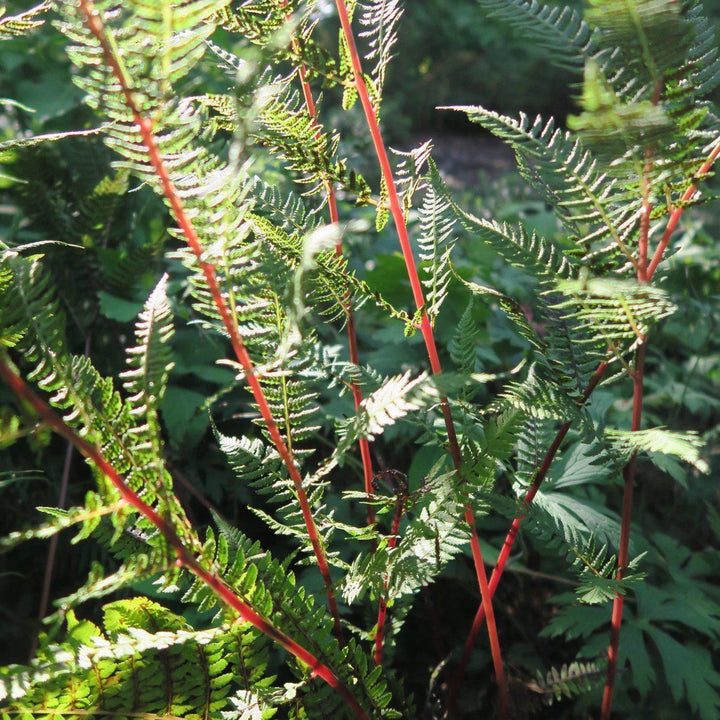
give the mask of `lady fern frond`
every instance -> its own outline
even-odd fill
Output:
[[[633,195],[608,174],[601,171],[598,162],[580,140],[557,128],[553,120],[545,122],[539,116],[532,122],[522,112],[518,120],[476,106],[450,108],[465,112],[470,120],[483,126],[513,148],[522,174],[546,199],[555,209],[567,231],[584,252],[584,258],[587,263],[598,262],[598,247],[617,261],[623,263],[632,260],[626,247],[628,237],[637,227],[637,207],[633,203]]]
[[[580,13],[573,8],[547,5],[535,0],[479,0],[479,4],[489,15],[508,25],[520,37],[527,41],[532,50],[545,56],[558,67],[576,71],[581,70],[586,60],[594,52],[593,32]]]
[[[438,401],[438,393],[425,372],[411,379],[411,371],[388,379],[376,390],[364,398],[356,418],[347,421],[339,427],[340,439],[336,451],[337,457],[342,457],[353,443],[360,437],[374,438],[380,435],[385,429],[410,413],[424,407],[428,407]]]
[[[44,19],[39,16],[51,9],[51,4],[50,0],[44,0],[43,2],[27,10],[16,15],[6,15],[6,8],[0,8],[0,40],[21,36],[40,26],[44,23]]]
[[[450,202],[436,191],[430,183],[425,192],[422,204],[419,209],[420,231],[417,239],[420,259],[424,262],[422,283],[426,289],[426,310],[432,322],[435,322],[447,293],[452,274],[450,263],[450,256],[455,243],[455,218],[450,215]]]
[[[573,277],[577,272],[577,261],[572,258],[555,242],[541,237],[534,231],[529,231],[521,224],[500,223],[492,219],[480,218],[461,207],[450,197],[448,188],[437,175],[432,175],[432,181],[436,190],[449,200],[451,208],[471,237],[478,237],[491,246],[510,264],[529,269],[541,280],[553,281],[558,277]]]
[[[372,79],[377,92],[381,94],[384,84],[387,67],[392,57],[392,49],[397,40],[397,26],[400,20],[403,10],[400,0],[360,0],[359,5],[360,15],[359,20],[360,24],[364,29],[359,32],[359,36],[367,40],[369,49],[365,56],[367,60],[375,63],[371,72]]]
[[[604,434],[611,450],[626,458],[636,453],[671,455],[694,467],[699,471],[706,474],[709,472],[709,466],[701,454],[704,444],[703,439],[695,433],[673,431],[662,428],[650,428],[639,431],[631,432],[612,429],[607,429]]]
[[[82,714],[124,716],[139,708],[145,713],[198,719],[230,709],[230,696],[240,689],[253,692],[259,709],[268,710],[272,705],[271,677],[266,676],[268,661],[267,642],[257,630],[244,623],[194,631],[185,620],[145,597],[114,602],[104,607],[104,631],[87,621],[78,621],[71,612],[68,616],[68,632],[66,641],[45,648],[30,667],[15,666],[6,670],[0,680],[0,694],[6,699],[3,713],[16,714],[46,712],[72,715],[74,710],[82,709]]]

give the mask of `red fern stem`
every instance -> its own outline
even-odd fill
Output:
[[[377,665],[381,665],[383,649],[385,626],[387,615],[387,598],[382,594],[379,601],[377,624],[375,638],[375,645],[374,658]],[[399,535],[400,525],[405,509],[405,497],[398,496],[390,536],[388,540],[388,549],[391,550],[396,547]],[[387,576],[384,582],[384,591],[387,590]]]
[[[348,292],[345,305],[346,322],[350,360],[355,366],[359,366],[359,356],[358,343],[353,310]],[[372,483],[373,477],[373,467],[368,438],[359,438],[359,444],[363,469],[364,489],[367,495],[371,496],[374,492]],[[307,78],[307,73],[304,63],[300,63],[298,69],[299,78],[305,104],[308,114],[314,122],[318,123],[318,115],[311,88]],[[328,204],[331,223],[339,224],[339,214],[335,190],[331,180],[327,177],[323,178]],[[361,387],[355,382],[351,382],[351,389],[356,413],[359,413],[363,397]],[[372,526],[375,522],[375,510],[372,504],[367,505],[367,516],[368,524]],[[338,258],[343,256],[342,240],[340,237],[335,244],[335,251]],[[292,43],[298,57],[300,56],[300,48],[296,38],[293,38]],[[318,134],[322,131],[318,125]],[[287,0],[282,4],[287,7]]]
[[[466,670],[481,628],[486,616],[484,603],[478,607],[470,632],[464,644],[463,653],[454,675],[448,695],[450,708],[454,707],[459,689],[462,684]],[[523,499],[523,504],[528,510],[548,472],[561,445],[571,426],[570,421],[561,426],[534,477],[532,482]],[[489,582],[489,595],[493,597],[504,572],[513,546],[527,511],[525,511],[514,519],[508,532]],[[603,362],[597,368],[583,393],[583,402],[587,401],[601,380],[607,368],[607,363]]]
[[[172,525],[138,496],[105,458],[97,447],[81,437],[48,407],[8,365],[6,356],[0,354],[0,375],[16,396],[30,405],[49,428],[72,444],[82,455],[93,462],[118,491],[122,499],[153,524],[176,554],[178,565],[185,566],[202,582],[206,585],[227,605],[236,611],[241,618],[254,626],[309,667],[314,675],[320,677],[338,693],[357,718],[370,720],[368,715],[345,685],[330,669],[308,650],[276,628],[270,621],[260,615],[248,604],[238,597],[219,575],[203,567],[182,542]]]
[[[399,239],[416,308],[424,308],[425,301],[396,185],[375,110],[372,104],[365,82],[360,58],[344,0],[334,0],[353,67],[354,81],[388,192],[390,210]],[[464,517],[471,531],[471,547],[476,573],[488,619],[488,630],[499,692],[503,709],[509,706],[500,649],[491,601],[488,592],[487,578],[477,535],[472,507],[468,503],[464,511]],[[448,436],[449,449],[457,472],[461,472],[462,458],[447,397],[441,397],[441,406]],[[423,312],[420,322],[420,328],[427,350],[432,372],[437,375],[442,371],[429,317]]]
[[[239,330],[221,292],[214,265],[204,260],[204,252],[197,233],[190,220],[160,154],[153,131],[152,122],[140,112],[132,91],[106,37],[104,26],[91,0],[80,0],[80,5],[86,17],[87,26],[102,47],[106,60],[120,86],[128,107],[131,111],[152,165],[161,183],[164,194],[171,207],[176,220],[188,244],[197,258],[211,295],[230,338],[234,353],[241,366],[269,433],[292,479],[308,534],[326,588],[329,608],[334,620],[336,637],[342,641],[342,629],[327,558],[302,482],[301,476],[292,454],[279,432]]]
[[[613,600],[606,678],[601,707],[601,720],[609,720],[611,715],[617,669],[624,600],[624,595],[618,591]],[[637,464],[635,451],[623,471],[624,480],[623,501],[616,576],[618,580],[622,579],[627,569],[635,478]],[[642,206],[638,242],[638,256],[637,279],[639,283],[647,283],[649,276],[649,268],[647,264],[652,206],[651,190],[649,175],[652,168],[652,152],[648,150],[642,178]],[[635,353],[635,365],[632,373],[633,385],[633,404],[631,424],[631,431],[640,431],[642,419],[646,338],[642,337]],[[668,240],[672,231],[668,232],[672,216],[662,237]],[[655,252],[660,251],[659,261],[664,250],[662,240]],[[658,88],[655,104],[659,96]]]
[[[703,164],[695,175],[696,180],[687,189],[683,195],[679,204],[672,212],[669,219],[665,230],[656,248],[649,266],[646,272],[646,279],[649,281],[653,276],[660,262],[671,237],[676,228],[688,202],[692,200],[698,191],[699,181],[702,177],[709,172],[720,154],[720,139],[718,139],[715,146],[707,160]]]
[[[649,282],[654,275],[688,202],[694,198],[698,191],[700,179],[709,172],[720,153],[720,139],[707,159],[695,175],[695,180],[685,191],[678,206],[672,211],[663,234],[656,248],[650,263],[645,269],[641,263],[638,272],[638,282]],[[601,707],[601,720],[609,720],[611,715],[618,661],[620,636],[624,603],[624,595],[617,594],[613,602],[606,680]],[[635,452],[624,469],[624,487],[617,578],[622,579],[627,568],[632,515],[633,495],[637,463]],[[644,338],[636,351],[633,378],[633,408],[631,424],[631,431],[641,430],[644,372],[646,346]],[[640,258],[642,261],[643,251],[647,257],[651,208],[650,199],[650,189],[645,180],[643,188],[643,214],[641,218],[639,241]]]

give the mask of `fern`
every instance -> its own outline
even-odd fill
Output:
[[[67,714],[79,709],[85,714],[130,714],[141,706],[144,712],[192,718],[205,717],[229,708],[231,692],[241,689],[252,692],[259,709],[267,712],[272,706],[272,678],[263,677],[268,662],[266,641],[254,629],[240,623],[233,626],[195,631],[181,618],[146,598],[115,601],[104,607],[104,632],[88,621],[78,621],[71,612],[68,616],[67,639],[58,645],[49,645],[30,667],[11,667],[4,672],[0,684],[0,696],[7,701],[4,713],[13,714],[42,711]]]
[[[533,50],[583,78],[579,111],[562,131],[554,120],[509,117],[475,105],[455,107],[512,148],[524,180],[540,195],[536,219],[516,205],[457,201],[439,174],[430,140],[389,160],[379,119],[403,10],[399,0],[335,0],[342,31],[336,48],[326,41],[333,14],[314,0],[193,0],[125,3],[84,0],[53,5],[75,82],[93,117],[68,112],[80,128],[62,133],[63,119],[27,124],[17,109],[0,149],[10,168],[1,188],[8,237],[0,248],[0,373],[20,400],[17,409],[0,408],[0,443],[27,439],[39,462],[54,457],[50,428],[75,445],[87,459],[95,485],[67,509],[43,507],[34,526],[24,520],[0,542],[2,551],[70,529],[95,557],[86,579],[58,600],[34,660],[1,671],[2,715],[357,718],[419,717],[405,690],[436,686],[439,669],[407,679],[407,646],[394,635],[423,621],[414,603],[422,592],[431,606],[465,582],[468,543],[483,598],[443,708],[425,708],[438,716],[466,702],[457,689],[486,612],[501,715],[511,716],[500,641],[507,616],[533,631],[539,605],[511,592],[495,595],[499,635],[491,604],[507,560],[576,586],[545,633],[590,640],[608,619],[602,604],[615,604],[602,720],[611,710],[623,597],[635,593],[626,645],[641,696],[653,685],[638,669],[643,659],[653,673],[666,669],[668,693],[706,715],[718,705],[713,663],[693,646],[717,635],[712,585],[686,568],[713,567],[697,540],[677,568],[667,559],[684,553],[648,534],[630,545],[632,493],[641,453],[677,474],[680,459],[699,473],[710,470],[712,434],[641,428],[643,417],[661,423],[644,387],[646,349],[678,307],[692,317],[690,306],[654,277],[684,210],[702,201],[697,192],[720,152],[718,119],[706,94],[720,84],[720,63],[711,26],[696,3],[591,1],[585,14],[528,0],[481,0],[478,6],[516,31]],[[576,664],[538,674],[524,689],[549,701],[588,694],[597,666]],[[191,454],[178,439],[178,394],[196,397],[213,431]],[[0,39],[40,31],[48,3],[0,19]],[[381,170],[366,165],[354,115],[336,117],[359,97]],[[683,658],[708,676],[705,685],[667,666],[679,626],[689,628]],[[262,545],[232,525],[248,510],[273,533]],[[683,611],[674,605],[669,576],[701,589]],[[530,567],[512,547],[524,523],[534,537]],[[404,260],[416,305],[407,312],[395,273]],[[102,625],[78,619],[85,603],[105,600]],[[454,605],[438,605],[437,660]],[[401,242],[403,261],[386,253],[390,219]],[[386,491],[372,472],[388,465],[387,478],[411,477]],[[432,377],[416,367],[419,336],[426,346]],[[500,549],[488,582],[482,555],[489,545]],[[209,528],[196,503],[223,508]],[[365,52],[363,72],[350,24],[355,19]],[[73,135],[77,170],[59,152]],[[625,478],[621,518],[612,482]],[[143,307],[132,330],[122,309]],[[632,715],[632,699],[624,692],[617,712]],[[361,255],[342,256],[348,233]],[[621,394],[633,383],[632,419]],[[0,469],[14,468],[20,454],[11,450]],[[152,205],[152,191],[163,199],[168,216]],[[349,362],[337,333],[351,336]],[[60,418],[27,385],[47,395]],[[496,530],[512,519],[504,542]],[[447,355],[456,372],[441,374]],[[188,505],[176,482],[194,495]]]
[[[605,250],[620,262],[626,262],[628,258],[627,242],[629,234],[635,229],[636,211],[632,202],[632,195],[609,176],[599,171],[597,161],[579,140],[556,128],[552,120],[545,122],[538,116],[532,123],[523,113],[515,120],[478,107],[457,107],[452,109],[464,111],[472,121],[477,122],[514,148],[522,175],[536,187],[557,211],[558,216],[571,236],[581,247],[586,261],[597,263]]]
[[[436,193],[432,185],[429,185],[424,196],[423,203],[419,211],[421,231],[418,240],[420,258],[426,263],[425,271],[428,276],[422,280],[426,290],[426,311],[432,322],[436,319],[446,295],[451,276],[450,257],[454,243],[453,235],[455,219],[449,216],[450,203]]]
[[[495,0],[481,0],[480,4],[491,16],[510,26],[518,35],[528,42],[531,49],[546,56],[559,67],[574,70],[582,69],[587,58],[592,55],[594,49],[593,34],[588,24],[575,9],[568,7],[555,7],[543,4],[534,0],[512,0],[508,2]]]
[[[571,698],[590,691],[598,682],[603,670],[595,663],[574,662],[559,668],[551,668],[544,676],[539,671],[536,675],[536,680],[528,686],[530,690],[539,694],[547,705],[551,705],[565,698]]]
[[[436,391],[424,373],[411,380],[409,372],[403,375],[390,378],[379,388],[364,399],[357,417],[347,422],[340,430],[341,438],[336,451],[338,456],[342,457],[352,443],[360,437],[372,438],[382,433],[384,429],[409,413],[422,407],[426,407],[436,399]]]
[[[5,16],[6,8],[0,8],[0,40],[21,36],[34,29],[42,25],[44,21],[40,16],[51,8],[51,4],[49,0],[45,1],[17,15]]]
[[[367,40],[369,49],[365,57],[375,64],[371,72],[372,79],[377,92],[381,94],[384,84],[387,67],[392,57],[392,49],[397,40],[396,28],[402,14],[402,8],[399,0],[363,0],[359,3],[360,13],[360,24],[364,29],[358,34]]]
[[[707,463],[701,456],[700,452],[703,447],[703,440],[693,432],[673,432],[659,427],[630,433],[618,430],[608,429],[605,434],[611,448],[623,456],[628,457],[634,453],[641,452],[652,454],[656,453],[673,456],[693,466],[699,471],[705,473],[709,473],[709,467]]]

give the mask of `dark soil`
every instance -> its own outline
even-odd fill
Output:
[[[471,188],[478,185],[481,179],[493,179],[515,168],[514,154],[508,147],[494,137],[480,134],[457,134],[433,132],[430,136],[433,140],[434,148],[432,155],[443,177],[450,187],[457,189]],[[428,138],[419,136],[413,141],[415,146]]]

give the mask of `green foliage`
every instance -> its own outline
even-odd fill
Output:
[[[241,704],[256,717],[270,718],[277,712],[272,708],[283,696],[271,687],[273,678],[263,676],[268,660],[267,642],[252,627],[239,623],[223,628],[196,631],[182,618],[145,597],[108,603],[103,609],[103,630],[88,621],[80,621],[71,613],[68,617],[66,638],[58,644],[47,646],[29,667],[15,666],[6,669],[0,681],[0,696],[7,702],[1,713],[4,719],[29,713],[60,713],[64,715],[79,711],[86,716],[121,715],[143,707],[143,712],[190,718],[198,718],[236,709],[232,706]]]
[[[411,695],[432,696],[447,652],[460,646],[476,600],[467,516],[476,522],[486,560],[498,555],[510,520],[523,526],[509,569],[519,572],[494,596],[505,661],[527,679],[515,700],[522,714],[541,698],[567,717],[586,716],[601,675],[609,601],[626,596],[616,708],[624,716],[671,701],[705,719],[720,709],[720,675],[708,648],[720,637],[717,497],[699,474],[715,472],[720,376],[715,331],[718,254],[711,215],[683,226],[677,243],[667,222],[700,201],[693,188],[709,179],[720,127],[708,94],[719,83],[720,61],[711,28],[696,3],[592,1],[585,14],[528,0],[461,2],[437,17],[439,35],[465,12],[488,13],[519,36],[528,49],[583,79],[578,111],[563,130],[557,120],[496,112],[475,104],[453,106],[511,148],[532,198],[457,198],[432,158],[432,142],[393,152],[394,179],[370,166],[357,121],[350,43],[328,41],[337,27],[324,4],[309,1],[147,0],[123,3],[93,3],[56,2],[52,26],[43,22],[49,3],[0,16],[0,39],[16,49],[28,33],[64,54],[53,71],[74,82],[86,107],[57,105],[33,120],[13,79],[7,122],[0,127],[0,363],[45,397],[80,450],[95,446],[127,486],[102,473],[98,461],[63,470],[64,447],[48,439],[48,418],[22,394],[0,396],[0,486],[22,509],[0,539],[0,550],[35,559],[33,539],[61,538],[68,527],[85,580],[68,582],[27,665],[14,656],[0,676],[1,717],[52,715],[237,718],[420,717]],[[346,8],[357,26],[371,104],[392,125],[393,54],[402,50],[402,33],[421,3],[404,8],[398,0],[359,0]],[[412,307],[403,274],[415,259],[396,254],[388,201],[394,189],[420,263]],[[471,686],[456,699],[475,716],[489,715],[494,695],[484,656],[478,653]],[[71,483],[68,502],[37,496],[15,478],[30,465]],[[620,516],[623,471],[639,497],[633,522]],[[572,585],[574,592],[552,597],[554,582]],[[541,634],[555,639],[547,649],[534,639]],[[380,666],[373,640],[387,649]]]
[[[15,36],[21,36],[39,26],[44,22],[42,18],[36,17],[49,10],[51,5],[49,0],[45,1],[15,16],[10,15],[6,17],[6,7],[0,8],[0,40],[9,38]]]

